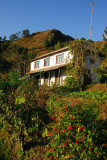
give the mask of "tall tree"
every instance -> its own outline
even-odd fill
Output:
[[[28,37],[30,34],[29,30],[27,28],[26,30],[22,30],[22,36],[24,37]]]

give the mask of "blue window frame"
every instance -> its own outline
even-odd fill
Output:
[[[39,68],[39,61],[35,61],[34,69],[35,68]]]
[[[45,58],[44,61],[44,66],[49,66],[49,57],[47,58]]]
[[[59,54],[61,55],[57,55],[56,58],[56,63],[62,63],[63,61],[63,54]]]

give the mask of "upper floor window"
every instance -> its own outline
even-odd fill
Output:
[[[44,61],[44,66],[49,66],[49,57],[47,58],[45,58]]]
[[[63,61],[63,54],[60,54],[56,56],[56,63],[62,63]]]
[[[39,68],[39,61],[35,61],[34,68]]]

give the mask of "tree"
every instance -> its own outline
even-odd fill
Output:
[[[29,30],[27,29],[22,31],[22,36],[24,37],[28,37],[30,34]]]
[[[10,40],[13,41],[17,40],[18,38],[16,34],[13,34],[9,36]]]
[[[30,82],[32,81],[30,80],[24,80],[24,82],[19,87],[15,93],[12,89],[12,93],[11,91],[11,87],[9,92],[9,90],[7,90],[7,93],[0,90],[0,114],[2,118],[3,121],[7,121],[11,126],[13,131],[17,136],[17,140],[19,140],[21,149],[23,152],[24,148],[25,138],[26,138],[32,134],[34,134],[36,138],[40,139],[40,132],[43,128],[42,127],[47,123],[48,119],[48,114],[45,109],[44,107],[46,104],[46,100],[48,97],[45,90],[44,92],[42,89],[39,91],[38,92],[34,84]],[[12,82],[12,86],[15,86],[16,84],[16,78],[14,82],[13,77],[14,76],[10,76],[10,78],[9,82]],[[15,81],[15,85],[14,83]]]
[[[107,40],[107,26],[105,30],[104,29],[103,40]]]
[[[2,37],[0,37],[0,42],[2,39]]]
[[[68,63],[67,66],[67,78],[65,80],[65,86],[69,87],[70,88],[72,89],[70,90],[76,90],[74,91],[81,90],[83,88],[85,80],[85,75],[86,73],[88,77],[89,76],[87,71],[86,70],[84,59],[84,57],[87,52],[87,50],[85,46],[84,42],[78,40],[74,42],[73,43],[72,47],[70,47],[70,51],[71,49],[70,54],[68,60],[70,61],[66,62]],[[72,54],[73,56],[73,58],[71,58],[71,61],[70,58]]]
[[[105,57],[107,57],[107,41],[104,45],[104,48],[102,48],[102,55]]]
[[[7,40],[6,39],[6,36],[4,36],[3,41]]]

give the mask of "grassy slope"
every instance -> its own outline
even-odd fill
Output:
[[[38,56],[39,54],[39,56],[51,51],[52,51],[51,48],[48,48],[48,49],[44,47],[44,41],[48,38],[49,41],[50,39],[50,37],[53,36],[53,37],[56,41],[56,42],[60,41],[61,43],[68,42],[72,40],[73,40],[73,38],[69,36],[65,35],[59,31],[55,29],[51,30],[50,30],[39,32],[37,32],[31,35],[30,37],[26,38],[21,38],[14,42],[13,43],[13,44],[17,44],[26,48],[28,48],[29,52],[30,52],[34,51]]]

